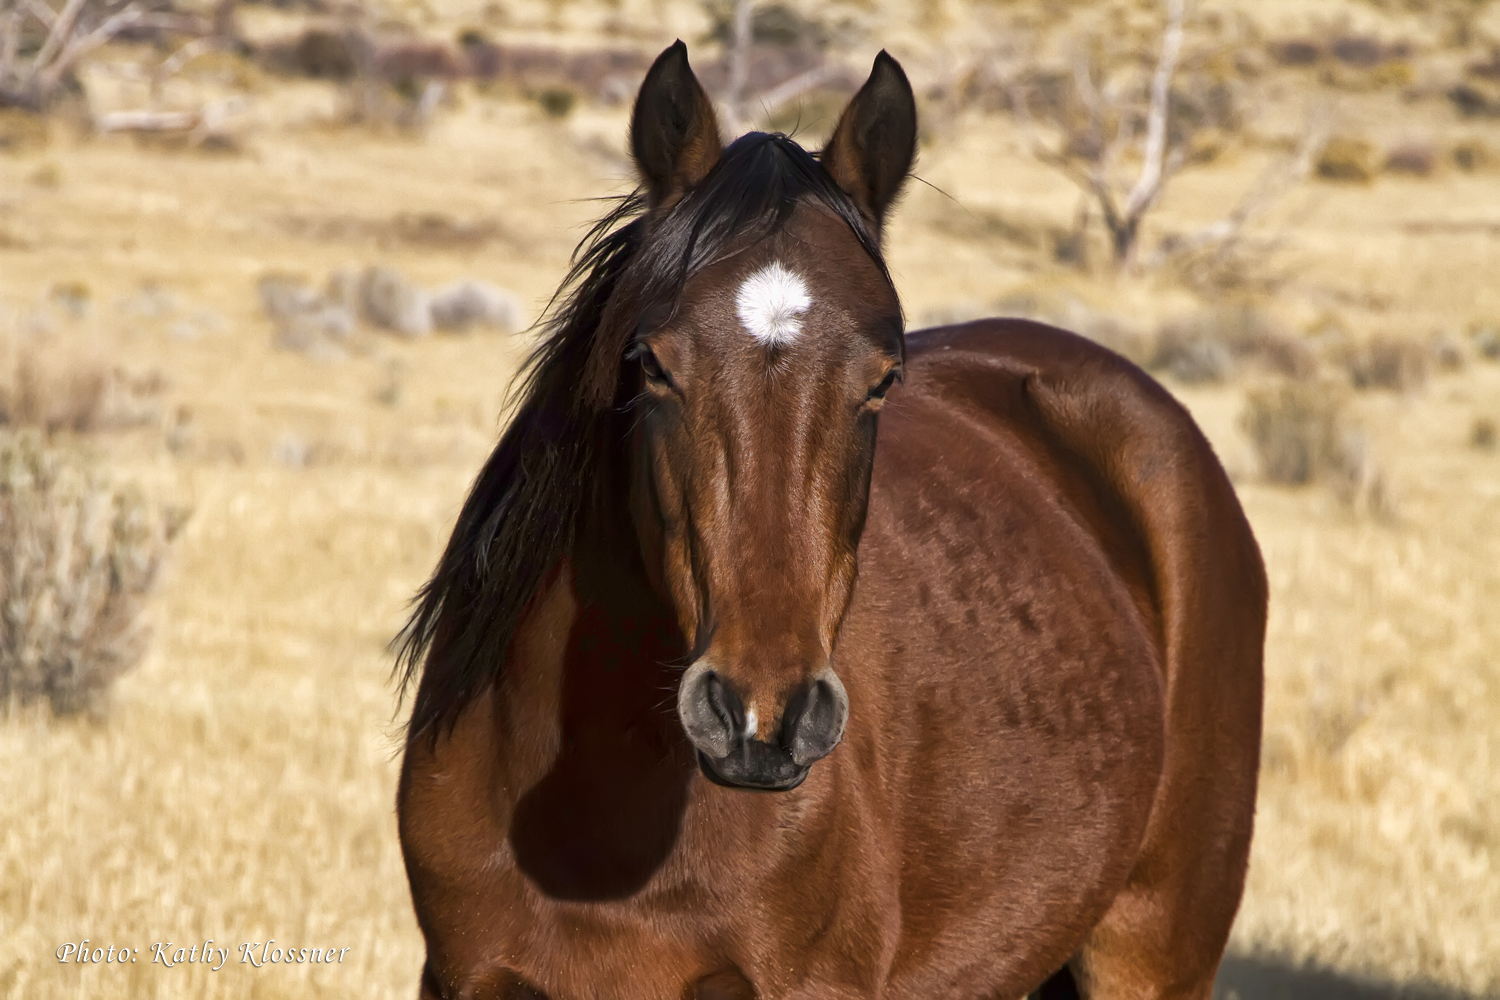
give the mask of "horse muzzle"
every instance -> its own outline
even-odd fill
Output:
[[[790,790],[801,784],[812,764],[829,755],[841,740],[848,718],[848,697],[844,687],[832,670],[824,667],[790,697],[780,714],[780,729],[772,734],[763,731],[764,723],[753,700],[749,705],[733,684],[701,659],[685,672],[678,688],[678,713],[686,733],[698,751],[700,767],[708,779],[725,786],[778,791]]]

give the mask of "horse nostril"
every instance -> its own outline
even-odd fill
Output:
[[[745,711],[742,699],[713,671],[700,662],[692,666],[684,675],[679,688],[678,706],[679,716],[690,739],[699,749],[716,759],[727,757],[733,745],[745,731]]]
[[[783,743],[797,765],[806,766],[828,755],[841,740],[848,719],[848,697],[843,685],[831,670],[824,670],[807,688],[788,705],[783,731]]]
[[[709,709],[731,735],[737,735],[743,731],[745,719],[742,700],[731,691],[716,673],[709,672],[703,684],[703,693]]]

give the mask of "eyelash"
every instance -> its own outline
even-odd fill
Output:
[[[644,343],[638,343],[627,353],[627,358],[638,362],[647,380],[653,382],[671,386],[673,383],[670,375],[660,363],[653,351]]]
[[[874,401],[884,399],[885,395],[894,384],[902,379],[902,370],[897,367],[891,369],[880,383],[870,390],[867,397],[867,401]]]

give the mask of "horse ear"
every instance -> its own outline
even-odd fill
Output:
[[[886,213],[900,191],[911,168],[916,152],[917,121],[916,104],[911,86],[899,63],[883,50],[876,56],[871,75],[843,112],[829,142],[820,155],[823,166],[878,230]]]
[[[647,186],[652,208],[677,198],[703,179],[721,157],[721,142],[712,102],[689,67],[686,46],[680,39],[658,57],[646,75],[635,104],[630,130],[631,151]]]

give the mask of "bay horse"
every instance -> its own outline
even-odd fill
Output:
[[[416,686],[397,797],[400,842],[426,953],[420,997],[517,1000],[1007,1000],[1025,995],[1208,999],[1242,890],[1252,826],[1259,753],[1266,584],[1258,548],[1222,467],[1185,410],[1141,370],[1088,340],[1037,323],[991,320],[909,333],[882,252],[881,229],[914,161],[917,109],[905,73],[883,52],[817,156],[784,135],[750,133],[723,147],[713,109],[678,42],[652,64],[634,107],[629,140],[643,183],[586,236],[518,388],[519,409],[478,477],[403,636],[398,667]]]

